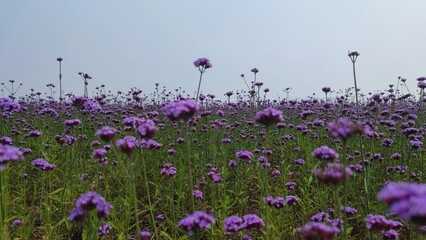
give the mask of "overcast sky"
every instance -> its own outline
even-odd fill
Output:
[[[190,93],[196,92],[199,74],[192,62],[199,57],[208,57],[214,66],[205,73],[201,88],[204,94],[210,93],[220,96],[230,90],[246,89],[240,74],[245,73],[248,81],[252,80],[251,68],[259,68],[258,79],[271,89],[270,98],[284,97],[283,88],[292,87],[290,98],[305,97],[316,93],[322,96],[321,87],[328,86],[335,90],[353,86],[351,61],[347,56],[348,50],[357,51],[361,54],[357,62],[358,87],[364,92],[387,89],[389,84],[396,84],[398,75],[407,78],[407,84],[413,92],[416,88],[416,78],[426,75],[426,0],[402,0],[326,0],[269,1],[249,0],[132,0],[75,0],[71,1],[49,0],[26,1],[4,0],[0,4],[0,82],[7,82],[10,78],[24,84],[19,92],[26,95],[31,87],[43,93],[48,91],[46,84],[52,83],[59,87],[57,57],[63,57],[63,89],[83,96],[83,82],[77,72],[88,72],[93,78],[89,84],[89,94],[97,86],[105,84],[107,89],[113,91],[126,91],[133,87],[137,87],[147,93],[153,92],[156,81],[170,90],[180,87]]]

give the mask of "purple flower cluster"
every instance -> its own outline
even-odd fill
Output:
[[[179,221],[178,223],[178,227],[182,228],[186,231],[191,235],[195,232],[193,231],[202,230],[200,229],[210,228],[211,224],[215,224],[215,220],[213,216],[204,212],[200,211],[197,211],[192,214],[188,215],[184,218]]]
[[[162,108],[163,113],[171,120],[174,121],[181,120],[185,121],[194,116],[196,112],[198,112],[200,108],[198,104],[195,101],[191,100],[182,100],[175,102],[171,102]]]
[[[152,235],[150,232],[146,231],[141,231],[139,234],[139,238],[140,236],[139,240],[150,240]]]
[[[231,216],[227,218],[223,221],[225,231],[230,232],[237,232],[241,230],[253,228],[263,228],[265,225],[264,221],[259,217],[255,214],[247,214],[243,216],[243,218],[236,216]]]
[[[19,112],[21,108],[20,104],[17,102],[13,102],[8,98],[0,98],[0,111],[11,113],[9,112]]]
[[[219,170],[216,168],[212,167],[209,172],[208,175],[210,178],[214,183],[219,183],[223,181],[223,177],[220,174]]]
[[[352,176],[353,172],[352,171],[349,167],[345,167],[341,164],[337,162],[332,162],[334,163],[328,163],[324,170],[318,169],[314,170],[314,174],[317,179],[322,182],[326,183],[330,183],[335,185],[340,183],[351,176]]]
[[[164,164],[162,169],[160,170],[160,174],[166,176],[170,177],[175,175],[177,173],[177,169],[170,163],[165,163],[167,164]]]
[[[108,215],[112,206],[112,205],[105,200],[102,196],[95,192],[90,191],[78,198],[72,211],[70,215],[69,216],[69,220],[72,221],[78,221],[83,220],[85,215],[87,211],[92,211],[90,210],[96,209],[98,218],[99,217],[104,217]]]
[[[284,201],[284,198],[279,196],[275,198],[271,196],[264,198],[264,201],[267,205],[272,206],[278,209],[279,209],[285,206],[286,205],[295,205],[298,200],[299,199],[295,196],[290,195],[285,197],[287,198]]]
[[[254,120],[257,122],[266,126],[270,126],[270,125],[278,123],[284,121],[282,111],[269,107],[261,111],[256,113]]]
[[[127,136],[122,139],[117,140],[116,145],[116,146],[120,148],[120,150],[127,154],[127,155],[131,155],[136,148],[137,148],[139,144],[136,138],[132,136]]]
[[[151,120],[146,120],[137,127],[137,131],[141,137],[141,138],[145,139],[149,139],[153,138],[158,129],[155,127],[155,123]]]
[[[337,120],[337,121],[329,123],[328,128],[331,134],[334,138],[339,138],[345,141],[349,138],[357,134],[366,134],[370,133],[370,129],[368,126],[364,127],[357,123],[352,123],[349,119],[345,118],[341,118]]]
[[[378,194],[378,200],[386,203],[389,207],[389,211],[398,215],[403,219],[407,221],[419,224],[426,224],[426,208],[424,207],[426,204],[426,184],[413,183],[401,182],[391,182],[382,188]]]
[[[366,225],[367,229],[372,230],[382,231],[397,228],[399,228],[403,226],[401,222],[387,219],[385,216],[381,215],[374,215],[370,214],[369,216],[368,214],[366,221]]]
[[[159,149],[164,145],[162,144],[157,142],[151,139],[142,139],[140,143],[141,148],[144,149]]]
[[[110,224],[109,226],[109,224],[105,222],[99,227],[98,232],[98,236],[104,236],[109,234],[112,228]]]
[[[70,120],[65,120],[64,122],[64,126],[65,125],[69,127],[73,127],[78,125],[82,122],[78,119],[68,119]]]
[[[206,71],[204,70],[212,67],[212,65],[209,60],[210,59],[204,58],[198,58],[198,59],[194,61],[194,66],[200,69],[201,72]]]
[[[340,231],[337,227],[333,226],[329,226],[321,222],[309,222],[304,226],[297,229],[299,233],[303,236],[304,239],[313,240],[319,240],[317,239],[327,240],[332,239],[336,234],[340,232]]]
[[[41,170],[47,171],[56,168],[56,165],[48,162],[44,159],[38,158],[40,159],[37,159],[33,160],[31,164],[35,167]]]
[[[241,150],[236,152],[236,157],[240,159],[243,159],[247,165],[248,164],[251,163],[251,159],[253,158],[253,153],[251,153],[250,151],[242,150]]]
[[[115,135],[118,131],[117,129],[107,126],[105,126],[103,127],[97,131],[95,135],[100,137],[103,141],[108,142],[112,140],[115,136]]]
[[[4,169],[4,165],[8,162],[13,161],[18,161],[23,160],[24,156],[22,152],[17,148],[13,146],[8,145],[4,145],[0,144],[0,171]]]
[[[312,156],[320,160],[335,160],[339,158],[339,154],[332,149],[326,146],[322,146],[318,148],[317,148],[312,152]]]

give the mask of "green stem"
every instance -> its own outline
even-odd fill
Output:
[[[144,159],[142,160],[143,164],[142,163],[143,168],[144,180],[145,184],[146,192],[148,198],[149,210],[150,208],[151,224],[152,224],[154,229],[155,237],[158,240],[159,238],[159,236],[158,231],[156,225],[155,218],[153,210],[153,205],[152,205],[150,193],[149,188],[149,184],[147,176],[146,159]]]

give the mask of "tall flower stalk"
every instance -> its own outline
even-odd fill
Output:
[[[63,60],[63,58],[61,57],[59,57],[56,59],[59,63],[59,81],[60,95],[59,99],[60,103],[60,107],[62,107],[62,99],[63,101],[62,94],[62,78],[61,63]]]
[[[352,62],[353,70],[354,83],[355,91],[356,109],[357,120],[358,118],[359,120],[359,106],[358,95],[358,91],[356,77],[355,64],[357,59],[360,54],[356,51],[352,51],[354,52],[348,52],[348,55]]]
[[[197,103],[198,101],[199,94],[202,78],[202,77],[204,73],[207,69],[212,67],[212,65],[209,60],[210,59],[204,58],[198,58],[198,59],[194,61],[194,66],[197,67],[200,73],[199,83],[198,85],[196,97],[195,99]]]

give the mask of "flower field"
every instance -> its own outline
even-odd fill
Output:
[[[60,101],[44,98],[34,92],[18,99],[0,97],[0,190],[0,239],[399,239],[421,239],[426,223],[426,185],[422,184],[425,170],[423,141],[425,133],[425,105],[411,96],[400,97],[393,87],[380,93],[362,95],[358,105],[351,91],[329,94],[330,88],[324,90],[326,98],[286,99],[278,101],[260,97],[258,84],[246,93],[226,92],[227,101],[216,100],[214,95],[199,95],[196,101],[176,92],[158,91],[158,84],[154,93],[145,95],[137,88],[121,94],[112,94],[99,87],[94,97],[67,95]],[[200,65],[200,78],[209,65]]]

